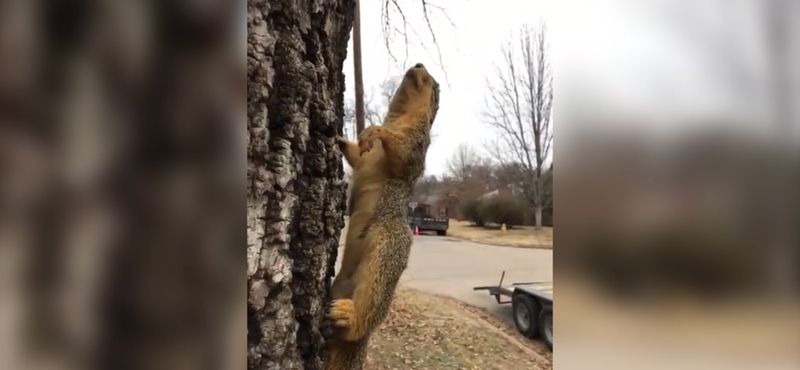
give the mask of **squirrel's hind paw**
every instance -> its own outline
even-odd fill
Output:
[[[355,312],[354,302],[350,299],[339,299],[333,301],[330,305],[328,316],[332,319],[335,325],[341,327],[351,327],[354,320]]]
[[[347,341],[358,341],[363,337],[363,333],[360,331],[356,321],[356,315],[354,303],[351,299],[339,299],[333,301],[330,306],[328,317],[332,320],[334,325],[344,330],[342,338]]]

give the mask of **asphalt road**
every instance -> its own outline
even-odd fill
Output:
[[[515,282],[552,281],[553,250],[505,247],[480,244],[447,237],[421,235],[415,238],[408,267],[401,278],[402,285],[430,293],[450,297],[480,308],[484,308],[489,312],[513,325],[513,319],[511,313],[511,305],[500,305],[485,291],[474,291],[472,287],[498,284],[503,270],[507,271],[503,285]]]

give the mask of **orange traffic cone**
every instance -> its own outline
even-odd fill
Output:
[[[414,236],[417,237],[415,236],[419,236],[419,230],[417,226],[415,226]]]

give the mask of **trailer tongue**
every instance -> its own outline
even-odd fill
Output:
[[[512,304],[514,320],[518,330],[527,337],[531,338],[540,337],[551,351],[553,347],[552,307],[553,297],[552,299],[553,282],[536,282],[514,283],[509,286],[502,286],[506,271],[503,271],[500,282],[497,286],[488,286],[474,287],[473,290],[488,290],[490,295],[494,296],[498,304]],[[503,301],[501,297],[509,297],[508,301]]]

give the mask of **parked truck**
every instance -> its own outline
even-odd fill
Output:
[[[420,232],[425,231],[434,231],[441,236],[446,236],[449,225],[449,218],[437,218],[430,215],[430,205],[426,204],[419,204],[412,202],[409,205],[408,221],[409,225],[413,231],[416,226]]]

